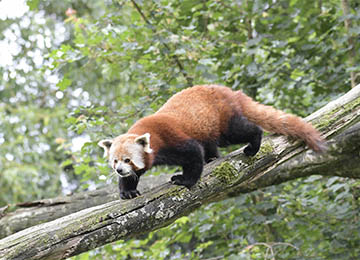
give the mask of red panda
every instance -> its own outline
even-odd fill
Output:
[[[173,96],[154,114],[140,119],[124,134],[112,139],[102,140],[97,144],[103,148],[111,166],[119,175],[119,182],[120,198],[125,199],[130,199],[138,196],[137,185],[141,175],[153,166],[162,164],[182,166],[183,174],[172,176],[171,180],[173,184],[191,187],[200,179],[204,163],[219,157],[218,148],[234,144],[249,143],[244,150],[245,155],[252,156],[256,154],[260,147],[262,135],[262,128],[268,131],[302,139],[312,149],[317,152],[324,150],[325,144],[319,132],[310,124],[297,117],[256,102],[240,91],[234,91],[227,87],[215,85],[199,85],[181,91]]]

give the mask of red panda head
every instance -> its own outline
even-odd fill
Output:
[[[119,136],[112,140],[108,139],[101,140],[98,145],[104,149],[104,157],[108,158],[110,165],[120,176],[125,177],[135,174],[137,171],[142,170],[146,167],[145,160],[146,154],[152,153],[152,149],[150,147],[150,133],[146,133],[142,135],[128,134],[124,134]]]

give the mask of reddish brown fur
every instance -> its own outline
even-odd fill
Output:
[[[129,153],[128,146],[133,144],[135,139],[138,136],[136,135],[129,135],[123,136],[125,135],[121,135],[113,139],[112,149],[114,150],[114,156],[121,160],[125,158],[126,157],[131,157]]]
[[[301,118],[287,114],[274,108],[257,103],[240,91],[234,91],[227,87],[214,85],[198,85],[184,90],[176,94],[172,97],[154,114],[141,119],[129,129],[128,134],[134,134],[141,135],[147,132],[151,134],[150,145],[154,152],[146,155],[147,169],[152,166],[152,162],[158,151],[165,146],[170,146],[175,145],[189,139],[194,139],[200,141],[216,141],[227,129],[231,117],[237,113],[244,115],[250,121],[262,127],[266,130],[271,132],[278,133],[303,139],[309,146],[312,150],[321,151],[323,147],[323,140],[318,132],[311,124],[304,122]]]
[[[260,126],[269,131],[303,139],[313,150],[320,151],[324,149],[324,142],[319,133],[311,124],[305,122],[300,118],[261,104],[257,103],[240,91],[234,91],[226,87],[214,85],[204,85],[185,89],[172,97],[154,114],[141,119],[132,126],[126,134],[118,136],[113,140],[105,139],[98,143],[105,151],[105,156],[109,156],[109,160],[112,167],[119,175],[119,185],[120,197],[124,199],[130,199],[139,195],[137,188],[139,178],[143,173],[154,165],[177,165],[182,167],[182,174],[171,176],[171,183],[191,188],[199,180],[205,163],[219,157],[217,147],[244,143],[248,144],[243,151],[246,156],[254,156],[258,151],[261,145],[262,131]]]
[[[324,145],[324,141],[320,134],[311,124],[306,122],[302,119],[296,116],[288,114],[282,111],[276,109],[272,107],[261,104],[253,100],[240,91],[237,91],[236,94],[240,102],[241,110],[242,114],[250,121],[262,127],[266,130],[270,132],[291,136],[304,140],[309,147],[315,151],[319,152],[325,149]]]

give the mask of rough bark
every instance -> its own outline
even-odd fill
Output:
[[[93,191],[83,192],[69,196],[60,196],[56,198],[39,200],[29,202],[21,203],[14,205],[9,205],[0,209],[0,239],[27,228],[41,223],[48,222],[81,210],[119,199],[118,189],[116,185],[109,185],[109,186]],[[166,182],[170,177],[170,175],[163,174],[158,176],[144,176],[139,184],[139,192],[144,193],[161,184]]]
[[[360,86],[357,86],[344,96],[311,115],[308,119],[327,137],[329,148],[327,152],[319,155],[305,149],[301,142],[287,139],[283,137],[271,136],[265,140],[259,153],[253,158],[246,158],[241,151],[237,151],[206,166],[201,181],[190,190],[166,183],[154,188],[136,199],[125,201],[117,200],[91,207],[46,223],[41,224],[31,227],[0,240],[0,259],[63,259],[114,241],[133,237],[154,230],[171,223],[176,219],[211,201],[217,201],[268,186],[273,185],[297,178],[317,174],[328,176],[333,175],[354,178],[360,178],[360,140]]]

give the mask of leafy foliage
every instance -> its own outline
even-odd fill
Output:
[[[109,170],[96,145],[97,140],[122,133],[138,119],[157,110],[172,94],[190,85],[218,83],[242,90],[262,102],[302,116],[309,114],[350,88],[350,72],[360,72],[359,52],[349,63],[352,48],[359,49],[359,40],[349,47],[349,37],[357,39],[360,29],[360,5],[350,2],[350,14],[345,17],[338,1],[282,0],[278,1],[260,0],[232,1],[201,0],[117,1],[52,1],[28,0],[29,11],[21,17],[9,18],[0,24],[3,35],[0,41],[13,42],[10,63],[1,63],[0,96],[0,173],[1,205],[52,196],[62,192],[98,187],[105,184],[103,176],[109,176]],[[321,178],[315,177],[295,181],[222,202],[209,205],[169,226],[141,238],[122,241],[81,255],[73,259],[201,259],[221,257],[228,259],[355,259],[359,254],[359,182],[337,178]],[[345,19],[352,19],[352,26],[348,31],[344,25]],[[74,149],[74,143],[86,140],[79,150]]]

